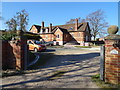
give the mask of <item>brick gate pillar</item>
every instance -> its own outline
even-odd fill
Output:
[[[105,38],[105,76],[104,74],[105,78],[105,82],[108,82],[114,84],[120,84],[120,35],[116,35],[117,31],[118,31],[118,27],[116,26],[110,26],[108,29],[108,33],[110,34],[106,37]]]
[[[25,33],[21,31],[19,33],[20,38],[19,36],[19,43],[18,41],[19,46],[18,44],[19,48],[19,53],[18,55],[17,53],[18,57],[16,57],[16,69],[19,70],[25,70],[27,67],[27,40],[25,36],[23,34]]]

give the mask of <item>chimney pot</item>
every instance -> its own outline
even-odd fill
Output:
[[[50,23],[49,29],[49,33],[53,32],[52,31],[52,23]]]
[[[42,21],[42,30],[44,27],[44,21]]]

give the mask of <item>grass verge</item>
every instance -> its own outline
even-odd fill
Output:
[[[76,46],[74,47],[81,48],[91,48],[91,46]]]
[[[54,45],[56,46],[48,46],[46,47],[55,48],[63,48],[64,46],[59,45],[61,46],[57,45]]]
[[[105,82],[101,80],[100,79],[100,74],[96,74],[98,75],[94,75],[92,78],[92,81],[96,83],[97,85],[98,86],[102,88],[120,88],[120,85],[116,85]]]

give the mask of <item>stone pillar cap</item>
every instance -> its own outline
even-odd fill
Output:
[[[112,26],[108,27],[108,31],[109,35],[116,34],[117,33],[119,29],[118,26],[114,25],[110,25]]]
[[[108,31],[109,35],[104,38],[105,39],[118,40],[120,40],[120,35],[116,35],[116,33],[117,33],[119,29],[118,26],[114,25],[110,25],[112,26],[108,27]]]

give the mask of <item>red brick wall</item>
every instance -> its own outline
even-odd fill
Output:
[[[85,33],[83,32],[70,32],[71,36],[73,36],[73,37],[76,41],[80,43],[81,41],[85,41]]]
[[[115,84],[116,84],[120,83],[120,49],[118,48],[113,47],[113,45],[115,42],[115,40],[105,40],[105,81],[108,82]],[[110,53],[112,50],[117,50],[118,52],[118,54]]]
[[[54,39],[54,35],[52,34],[41,34],[39,35],[43,38],[41,39],[45,39],[43,40],[48,42],[49,41],[53,41]]]
[[[57,29],[55,33],[54,33],[56,37],[56,41],[63,41],[63,32],[62,31],[58,29],[58,31]],[[59,33],[59,38],[57,38],[57,36]]]
[[[9,44],[11,43],[5,42],[3,40],[2,45],[2,68],[8,69],[6,68],[13,69],[15,68],[15,61],[16,59],[13,53],[13,47]]]
[[[25,48],[24,47],[25,43],[23,39],[22,41],[17,43],[9,42],[4,42],[3,40],[2,45],[2,65],[3,69],[15,69],[20,70],[24,69],[25,60],[24,56],[25,58],[24,54],[25,56],[27,52],[25,52]]]
[[[67,42],[71,41],[72,39],[70,34],[64,34],[63,36],[63,40]]]

